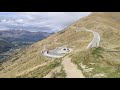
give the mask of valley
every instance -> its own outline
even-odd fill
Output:
[[[5,30],[2,31],[1,29],[0,34],[0,61],[4,61],[6,59],[11,56],[11,54],[16,52],[16,54],[19,50],[20,49],[27,47],[32,44],[47,37],[53,33],[41,32],[32,32],[25,30],[7,30],[3,31]]]

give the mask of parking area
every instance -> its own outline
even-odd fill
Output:
[[[68,53],[69,53],[73,50],[71,48],[63,47],[57,47],[57,48],[50,50],[43,51],[42,54],[45,56],[58,58],[62,57]]]

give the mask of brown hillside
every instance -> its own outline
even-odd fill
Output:
[[[99,33],[101,38],[100,45],[100,47],[104,48],[104,49],[113,51],[114,50],[120,50],[120,13],[110,12],[103,12],[105,13],[99,12],[101,13],[94,12],[88,16],[81,19],[75,22],[63,30],[55,34],[48,37],[48,38],[38,42],[28,47],[24,50],[22,50],[9,60],[8,61],[3,63],[2,66],[4,69],[1,68],[0,75],[0,77],[43,77],[49,73],[52,70],[58,67],[61,67],[60,73],[55,77],[65,77],[65,74],[63,68],[61,64],[62,58],[57,59],[51,58],[46,57],[41,54],[41,52],[46,46],[46,49],[53,49],[56,47],[65,45],[71,48],[73,48],[73,51],[69,54],[67,54],[73,56],[71,57],[76,57],[77,54],[81,52],[83,56],[80,57],[83,57],[84,55],[88,55],[84,52],[86,51],[85,49],[88,44],[92,39],[93,38],[93,34],[85,31],[77,32],[75,31],[81,30],[85,30],[85,28],[95,31]],[[105,52],[104,56],[105,55],[108,56],[112,54],[110,53],[111,54]],[[118,56],[119,57],[120,53],[116,52],[114,54]],[[114,58],[109,58],[109,60],[111,60],[115,59],[115,55],[114,57],[113,55]],[[93,56],[92,61],[94,58]],[[117,61],[118,59],[118,58],[117,56]],[[77,60],[72,60],[75,61]]]

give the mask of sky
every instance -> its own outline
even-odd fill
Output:
[[[56,32],[61,30],[68,26],[74,22],[80,19],[81,18],[86,16],[90,14],[90,12],[0,12],[0,30],[17,29],[23,29],[35,32],[37,31],[50,32]]]

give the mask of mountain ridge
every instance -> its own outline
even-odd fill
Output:
[[[3,63],[2,65],[5,69],[7,71],[1,70],[0,73],[0,77],[12,77],[41,78],[45,76],[50,73],[50,71],[58,67],[61,69],[53,73],[53,76],[57,78],[60,77],[66,77],[66,74],[61,62],[62,62],[62,58],[52,58],[43,56],[41,52],[43,50],[50,50],[56,48],[56,47],[65,46],[73,49],[73,51],[65,56],[69,56],[72,62],[77,65],[79,70],[81,70],[85,77],[93,78],[100,77],[120,77],[119,68],[119,63],[120,65],[119,59],[120,53],[118,52],[114,52],[115,50],[119,51],[120,49],[120,45],[119,47],[120,41],[120,28],[119,19],[120,17],[119,13],[113,13],[115,12],[110,13],[104,12],[105,13],[101,12],[100,13],[94,12],[88,16],[81,19],[75,22],[66,28],[52,35],[47,38],[40,41],[31,45],[18,53],[9,60],[8,61]],[[85,29],[96,31],[100,36],[101,38],[99,47],[94,48],[90,49],[85,49],[86,47],[92,39],[93,38],[93,34],[89,32],[85,32]],[[26,70],[28,70],[37,66],[44,64],[45,63],[49,63],[46,65],[41,67],[37,67],[37,68],[29,72],[25,73],[23,73]],[[18,76],[21,72],[22,74],[23,75]],[[76,31],[81,30],[80,33]],[[47,62],[51,61],[51,63]],[[118,16],[119,16],[119,17],[115,17]]]

